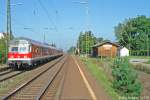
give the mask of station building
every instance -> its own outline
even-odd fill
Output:
[[[118,50],[120,46],[118,44],[110,42],[102,42],[97,44],[93,46],[92,47],[92,56],[95,57],[116,57],[118,54]]]

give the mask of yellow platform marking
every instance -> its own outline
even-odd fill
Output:
[[[78,68],[81,75],[86,86],[92,98],[92,100],[97,100],[97,99],[94,92],[93,91],[91,87],[84,74],[78,63],[75,59],[73,56],[73,58]]]

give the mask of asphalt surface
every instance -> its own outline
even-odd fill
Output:
[[[133,63],[144,63],[149,61],[149,59],[134,59],[136,58],[132,59],[134,58],[130,59],[130,62]]]

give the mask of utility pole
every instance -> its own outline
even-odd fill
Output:
[[[45,33],[43,33],[43,41],[45,44]]]
[[[86,12],[87,20],[86,18],[87,31],[86,39],[87,43],[86,44],[87,49],[86,50],[86,54],[89,55],[89,31],[88,33],[89,29],[89,0],[86,0],[87,4],[86,5]]]
[[[11,41],[11,33],[12,35],[11,26],[11,13],[10,0],[7,0],[6,7],[7,5],[7,22],[6,20],[7,24],[7,27],[6,25],[7,30],[6,37],[6,54],[4,55],[6,55],[5,59],[7,59],[8,45],[10,39]]]
[[[11,40],[12,35],[11,24],[11,11],[10,0],[7,0],[7,35],[9,39],[7,40]]]
[[[85,50],[87,56],[89,53],[89,42],[88,44],[89,40],[88,32],[89,30],[89,0],[86,0],[82,2],[75,2],[73,3],[77,3],[85,5],[86,11],[86,29],[85,33],[86,37],[85,35],[86,39],[85,41],[87,42],[85,42],[86,48],[86,52]]]
[[[80,45],[79,41],[81,40],[78,40],[77,43],[77,50],[79,56],[80,54]]]

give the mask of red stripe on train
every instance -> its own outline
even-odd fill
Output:
[[[23,54],[17,53],[8,53],[8,58],[31,58],[32,56],[32,54],[30,53]]]

